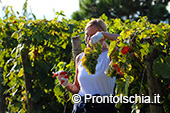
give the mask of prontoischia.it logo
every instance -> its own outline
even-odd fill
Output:
[[[104,96],[96,96],[89,94],[84,94],[86,95],[82,98],[79,94],[75,94],[72,96],[72,100],[74,103],[78,103],[82,101],[85,103],[91,102],[92,103],[160,103],[160,98],[159,94],[154,94],[154,99],[153,97],[152,102],[150,96],[145,96],[144,94],[140,95],[140,96],[136,94],[133,96],[124,96],[121,94],[118,96],[113,96],[112,94]]]

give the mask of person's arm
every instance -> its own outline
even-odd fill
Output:
[[[77,94],[79,92],[80,88],[78,81],[78,64],[80,57],[81,54],[79,54],[76,58],[76,63],[75,61],[76,67],[76,69],[75,80],[73,84],[72,83],[68,83],[70,84],[66,87],[65,88],[69,91],[74,94]]]
[[[106,32],[101,32],[104,37],[104,41],[105,39],[112,40],[113,41],[117,39],[118,36],[121,36],[118,34],[113,34]],[[116,46],[112,53],[110,55],[110,60],[112,55],[112,54],[118,50],[118,47]]]
[[[121,35],[117,34],[113,34],[106,32],[101,32],[104,37],[104,39],[113,40],[111,41],[118,39],[116,38]]]
[[[90,40],[92,47],[95,43],[102,42],[107,39],[109,40],[113,40],[111,41],[118,39],[116,38],[121,35],[116,34],[112,34],[107,32],[101,31],[100,32],[96,32],[91,38]]]

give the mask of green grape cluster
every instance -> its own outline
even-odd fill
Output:
[[[82,60],[82,65],[84,66],[88,73],[89,74],[95,74],[96,70],[96,66],[98,62],[97,61],[97,60],[99,56],[102,52],[102,45],[100,43],[96,43],[93,47],[94,48],[87,47],[89,48],[85,48],[83,58],[82,56],[81,62]]]
[[[108,76],[112,78],[116,75],[116,70],[117,72],[116,68],[118,68],[116,64],[116,67],[114,63],[113,64],[113,59],[109,64],[104,73]]]

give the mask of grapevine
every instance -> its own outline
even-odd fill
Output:
[[[99,57],[99,56],[102,52],[102,45],[100,43],[96,43],[93,47],[94,48],[87,47],[89,48],[85,48],[83,58],[82,56],[81,62],[82,60],[82,65],[84,66],[88,73],[89,74],[95,74],[96,68],[97,62],[98,64],[97,60]]]
[[[75,65],[73,61],[70,62],[71,58],[71,37],[77,36],[84,37],[84,28],[89,20],[89,19],[82,21],[71,20],[62,19],[62,21],[58,21],[57,18],[48,21],[44,19],[42,20],[38,19],[32,20],[25,16],[23,17],[19,17],[8,9],[5,12],[6,15],[4,19],[0,19],[0,60],[1,58],[0,67],[4,71],[0,73],[1,86],[0,84],[0,96],[4,96],[0,100],[0,105],[3,105],[7,112],[63,112],[64,106],[67,106],[67,113],[72,111],[71,95],[68,91],[58,84],[60,82],[51,77],[53,69],[67,71],[72,69],[73,75],[75,75]],[[120,34],[116,41],[110,41],[108,56],[111,56],[111,62],[106,71],[106,75],[112,78],[116,76],[116,80],[115,95],[123,94],[128,96],[136,94],[162,94],[161,98],[162,98],[161,104],[152,104],[152,106],[157,106],[157,108],[161,106],[165,112],[170,112],[169,105],[170,107],[170,75],[169,77],[170,69],[170,25],[161,23],[157,25],[149,23],[146,17],[144,17],[137,21],[133,21],[127,20],[123,22],[119,19],[108,19],[104,14],[101,18],[107,22],[108,32],[115,34]],[[88,74],[94,74],[96,70],[97,60],[102,51],[100,43],[90,48],[85,48],[85,44],[81,43],[85,53],[82,59],[82,64],[87,70]],[[138,108],[143,112],[149,112],[149,107],[142,103],[134,103],[132,109]],[[119,103],[115,105],[121,113],[124,108],[130,108],[124,112],[129,112],[131,109],[131,104],[126,104],[122,106]],[[69,77],[70,84],[74,82],[75,76],[70,76]],[[114,52],[116,45],[119,49],[115,52]],[[157,81],[157,83],[150,81],[152,80]],[[62,66],[66,66],[66,68],[62,68]],[[155,89],[152,91],[147,89]],[[150,77],[154,79],[147,79]],[[82,42],[86,42],[83,39]],[[53,64],[59,64],[56,66]],[[152,74],[154,76],[148,76]],[[156,83],[151,85],[150,83]],[[2,110],[0,107],[0,113]],[[68,64],[67,66],[64,62]],[[58,106],[56,110],[56,106]]]

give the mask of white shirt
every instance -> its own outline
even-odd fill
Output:
[[[84,54],[84,53],[81,54],[79,63],[78,64],[78,81],[80,86],[80,90],[79,93],[82,97],[83,96],[86,94],[90,94],[92,95],[97,94],[104,95],[109,94],[113,94],[113,92],[115,85],[115,77],[112,78],[107,76],[104,72],[105,70],[108,66],[110,62],[110,58],[108,57],[107,56],[108,51],[101,53],[98,59],[97,58],[98,63],[96,67],[96,71],[95,74],[92,74],[88,75],[88,73],[84,67],[83,67],[81,63],[82,63],[81,59]]]

